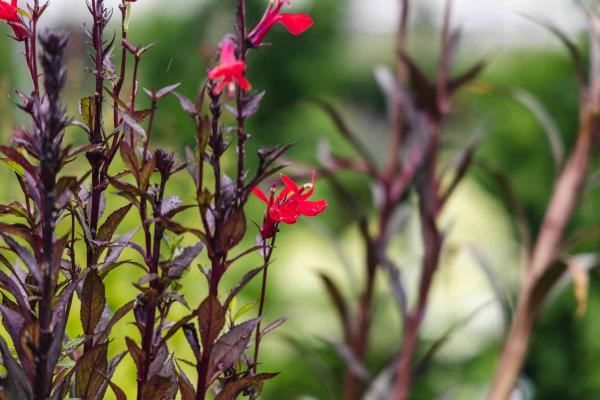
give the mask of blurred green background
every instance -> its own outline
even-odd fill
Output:
[[[351,148],[341,140],[329,118],[308,100],[319,97],[335,103],[374,155],[386,154],[386,106],[373,74],[374,67],[393,64],[393,38],[391,34],[359,31],[349,20],[346,0],[321,0],[299,4],[315,18],[315,26],[300,37],[292,37],[278,27],[267,38],[274,45],[250,53],[248,75],[255,89],[268,91],[261,109],[248,125],[252,138],[248,150],[251,165],[257,147],[299,141],[288,157],[305,165],[318,165],[318,145],[326,140],[337,153],[352,156]],[[485,174],[475,170],[459,188],[441,222],[452,227],[423,331],[423,350],[457,322],[463,321],[476,309],[485,305],[468,323],[456,331],[418,379],[413,398],[481,399],[491,378],[505,326],[500,305],[489,302],[495,298],[475,253],[494,270],[505,297],[514,297],[523,261],[522,247],[503,194]],[[270,277],[266,315],[268,322],[284,315],[291,318],[279,329],[265,338],[262,370],[283,372],[264,386],[264,399],[339,399],[343,362],[322,338],[339,339],[342,331],[316,273],[324,270],[336,278],[350,297],[360,288],[362,249],[353,214],[345,209],[325,181],[317,183],[317,197],[328,199],[330,206],[322,217],[283,227]],[[578,94],[570,62],[563,50],[546,42],[503,48],[502,52],[486,50],[482,42],[495,38],[466,36],[457,61],[457,72],[481,57],[490,60],[479,82],[460,94],[445,132],[448,161],[464,147],[471,136],[483,126],[487,133],[476,156],[505,172],[525,210],[532,234],[537,231],[552,187],[554,168],[549,147],[537,119],[506,92],[489,90],[492,85],[506,89],[519,86],[536,96],[553,116],[567,146],[573,142],[577,126]],[[588,312],[580,317],[575,315],[576,306],[571,284],[561,285],[543,310],[523,374],[524,392],[537,399],[600,399],[600,376],[596,371],[600,358],[600,296],[598,274],[591,272]],[[136,44],[157,42],[142,62],[140,86],[151,88],[181,82],[181,92],[193,98],[202,80],[217,43],[233,26],[233,0],[206,1],[174,16],[148,12],[138,18],[134,2],[129,41]],[[13,87],[26,88],[26,76],[19,47],[2,38],[0,50],[0,139],[7,142],[12,128],[25,121],[14,104]],[[375,372],[401,343],[400,323],[384,278],[379,280],[375,319],[367,367]],[[93,94],[85,37],[80,26],[65,26],[72,34],[68,57],[69,75],[66,97],[71,115],[77,116],[77,99]],[[184,146],[194,144],[193,127],[173,97],[160,104],[153,146],[165,146],[182,154]],[[409,47],[418,63],[431,73],[435,70],[439,28],[437,18],[420,9],[413,18]],[[421,252],[416,221],[408,205],[406,229],[391,243],[390,254],[401,266],[412,294]],[[111,273],[106,282],[109,305],[114,309],[133,299],[137,292],[132,285],[142,274],[133,267],[125,266]],[[599,220],[598,190],[588,190],[570,229],[574,231]],[[340,179],[365,211],[373,209],[371,188],[365,179],[353,174],[341,174]],[[205,281],[195,266],[183,279],[185,299],[194,307],[205,294]],[[135,377],[133,361],[127,356],[115,374],[115,381],[133,398]],[[125,350],[124,335],[138,338],[134,328],[124,319],[114,330],[111,354]],[[9,201],[16,194],[16,182],[7,168],[0,168],[0,202]],[[194,196],[190,180],[181,173],[168,190],[188,200]],[[224,289],[250,268],[260,265],[258,256],[237,265],[223,285]],[[179,358],[191,359],[185,339],[177,335],[170,345]],[[267,1],[250,1],[248,21],[257,21]],[[255,300],[258,287],[254,282],[238,300],[238,308]],[[248,206],[248,216],[258,223],[262,219],[262,204],[252,199]],[[73,337],[81,333],[76,306],[67,332]],[[577,253],[595,251],[598,241],[577,247]],[[139,223],[133,212],[121,234]],[[74,130],[67,139],[82,143],[86,137]],[[256,229],[251,225],[246,244],[253,242]],[[585,49],[585,35],[574,37]],[[176,309],[172,318],[184,315],[184,308]],[[231,159],[225,169],[233,172]]]

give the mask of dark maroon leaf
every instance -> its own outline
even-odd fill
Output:
[[[110,384],[110,380],[111,380],[117,367],[128,352],[123,351],[111,359],[108,363],[107,372],[103,376],[105,379],[103,384],[95,397],[95,400],[104,400],[106,391],[109,385],[112,387]],[[114,386],[112,389],[117,397],[121,394],[117,394],[118,388],[116,392]]]
[[[226,217],[219,239],[219,244],[221,249],[229,249],[235,246],[242,240],[246,230],[246,218],[242,208],[236,208]]]
[[[3,383],[3,388],[11,400],[29,400],[33,399],[33,392],[26,375],[22,368],[19,365],[12,355],[4,339],[0,335],[0,353],[2,356],[2,366],[6,369],[7,374]]]
[[[198,115],[198,112],[193,102],[185,96],[177,92],[173,91],[172,94],[176,96],[179,101],[182,108],[189,116],[194,117]]]
[[[142,388],[142,399],[166,399],[170,400],[175,398],[178,386],[176,377],[175,379],[160,376],[156,376],[149,381],[145,383]]]
[[[169,355],[168,349],[166,345],[161,345],[155,352],[151,361],[150,365],[148,369],[148,377],[151,378],[158,375],[161,375],[165,367],[165,363],[167,362]]]
[[[119,321],[132,310],[135,304],[134,299],[124,305],[116,311],[108,321],[101,331],[99,336],[95,341],[99,343],[105,340],[115,324]]]
[[[242,118],[248,118],[252,116],[257,112],[264,97],[267,92],[264,91],[250,97],[245,103],[242,109]]]
[[[203,344],[207,346],[213,343],[218,336],[225,323],[225,310],[221,305],[216,297],[212,296],[208,296],[201,304],[198,310],[198,315],[201,339]]]
[[[193,261],[200,253],[204,246],[203,246],[202,242],[198,242],[196,245],[185,248],[180,255],[164,265],[164,267],[167,271],[167,275],[171,278],[180,278],[183,272]]]
[[[146,109],[142,110],[134,111],[133,116],[136,122],[140,123],[144,121],[152,111],[152,109]]]
[[[232,327],[230,331],[223,335],[215,344],[212,351],[209,366],[209,382],[212,382],[222,372],[232,367],[240,358],[245,350],[254,329],[260,321],[260,317],[245,322],[239,325]]]
[[[126,337],[125,339],[127,347],[132,358],[138,370],[141,368],[142,356],[141,350],[134,341],[130,337]]]
[[[95,270],[91,270],[87,275],[83,285],[81,301],[80,317],[83,329],[85,335],[93,335],[96,327],[100,321],[106,302],[104,285],[102,281]]]
[[[145,131],[142,126],[138,124],[134,117],[131,116],[127,113],[117,108],[117,112],[119,113],[119,115],[123,120],[125,126],[129,127],[134,132],[138,135],[142,137],[145,137],[146,135]],[[120,145],[122,146],[125,142],[124,142]]]
[[[75,388],[74,392],[76,397],[83,398],[89,398],[94,397],[95,393],[99,390],[104,381],[102,374],[105,374],[107,367],[107,355],[108,343],[102,343],[92,348],[81,356],[78,360],[74,368],[76,377],[75,382]]]
[[[8,246],[23,262],[28,269],[32,276],[40,283],[41,278],[41,274],[39,266],[36,261],[34,256],[26,249],[8,235],[3,232],[0,232],[0,235],[4,240]]]
[[[194,313],[183,318],[170,327],[166,333],[163,336],[161,340],[161,345],[165,343],[181,328],[190,321],[197,316]]]
[[[144,164],[140,173],[139,184],[139,188],[142,192],[146,191],[150,182],[150,179],[155,167],[156,160],[153,157]]]
[[[182,369],[178,366],[178,373],[177,371],[179,390],[182,400],[195,400],[196,392],[192,384]]]
[[[26,158],[15,149],[10,147],[0,146],[0,152],[5,154],[8,160],[17,164],[26,172],[36,181],[38,180],[37,172],[35,168],[28,162]]]
[[[284,318],[280,318],[274,321],[269,324],[261,331],[260,335],[261,337],[272,331],[276,329],[288,320],[288,319],[289,318],[285,317]]]
[[[162,88],[157,91],[156,94],[156,98],[159,99],[174,91],[175,89],[181,85],[181,83],[177,83]]]
[[[106,242],[110,241],[116,230],[125,217],[128,212],[132,206],[132,204],[128,204],[128,205],[118,209],[112,213],[100,227],[97,234],[97,240],[101,242]]]
[[[246,285],[248,283],[266,267],[262,266],[257,268],[253,269],[246,273],[233,289],[231,291],[227,297],[223,306],[226,310],[228,308],[230,303],[234,297],[238,295],[239,293]]]
[[[216,396],[214,400],[228,400],[235,399],[238,394],[251,386],[269,379],[271,379],[278,375],[277,373],[261,373],[256,375],[243,377],[232,382],[227,384],[220,393]]]
[[[196,358],[199,359],[200,357],[200,344],[195,326],[193,323],[183,325],[183,331],[186,338]]]

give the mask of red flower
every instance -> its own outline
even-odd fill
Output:
[[[263,17],[256,27],[250,32],[247,38],[248,45],[253,48],[255,48],[259,46],[270,29],[277,23],[281,23],[292,35],[298,35],[304,32],[312,26],[313,22],[312,18],[310,16],[303,14],[282,14],[280,13],[283,6],[290,4],[290,0],[270,0],[267,8]]]
[[[27,31],[23,24],[21,19],[18,14],[17,0],[11,0],[10,4],[1,0],[0,1],[0,19],[6,22],[10,25],[13,30],[16,40],[21,41],[25,40],[29,36]]]
[[[316,176],[316,171],[313,171],[312,178],[312,183],[298,187],[294,181],[286,175],[280,176],[285,186],[275,201],[275,191],[276,183],[273,184],[269,198],[257,187],[253,188],[252,193],[267,205],[267,212],[264,219],[263,225],[260,230],[261,236],[265,239],[272,237],[278,224],[281,222],[288,224],[292,224],[296,223],[300,216],[316,216],[323,212],[327,206],[327,200],[310,201],[307,199],[313,195]]]
[[[233,95],[236,82],[241,89],[246,90],[251,89],[251,85],[245,77],[246,64],[241,60],[237,59],[235,54],[236,50],[236,45],[233,39],[228,36],[222,42],[220,48],[220,65],[210,69],[208,73],[208,78],[214,81],[219,80],[219,81],[212,91],[216,94],[220,93],[227,86],[230,94]]]

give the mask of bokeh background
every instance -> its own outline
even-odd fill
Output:
[[[567,146],[573,142],[577,126],[578,94],[569,59],[549,33],[520,14],[547,18],[568,32],[586,53],[585,21],[572,0],[517,1],[456,0],[453,23],[463,27],[463,44],[457,60],[456,71],[483,57],[490,63],[478,81],[460,95],[446,130],[448,160],[459,151],[478,128],[487,131],[476,156],[505,172],[525,210],[532,234],[538,229],[552,185],[554,170],[551,153],[539,123],[529,110],[508,93],[522,87],[546,106]],[[248,154],[252,155],[259,146],[298,142],[288,157],[305,165],[318,165],[318,147],[327,143],[342,154],[352,155],[351,149],[341,140],[329,118],[309,100],[321,97],[335,104],[374,154],[386,153],[386,106],[373,74],[375,68],[392,65],[397,5],[395,0],[295,0],[294,9],[311,13],[316,26],[296,39],[277,28],[269,37],[274,46],[251,53],[248,76],[256,89],[268,91],[260,111],[248,126],[252,136]],[[485,271],[492,270],[503,301],[510,306],[523,265],[523,251],[505,199],[493,181],[475,170],[460,187],[442,218],[450,233],[423,331],[423,347],[445,334],[452,325],[460,324],[416,383],[414,399],[481,399],[492,376],[505,324],[503,309]],[[328,198],[330,206],[324,216],[283,228],[270,278],[266,320],[287,316],[291,318],[278,330],[267,337],[263,350],[264,369],[283,373],[264,387],[264,399],[338,399],[343,362],[327,342],[341,337],[341,329],[317,274],[325,270],[339,281],[348,295],[356,294],[361,282],[362,246],[353,215],[339,205],[334,191],[324,182],[317,187],[317,197]],[[556,290],[542,312],[523,374],[522,398],[578,400],[600,398],[600,318],[600,289],[597,273],[591,272],[587,313],[578,317],[572,287],[567,281]],[[160,87],[181,81],[181,93],[194,97],[219,39],[233,28],[234,0],[140,0],[133,4],[130,33],[132,43],[156,43],[141,65],[140,85],[144,87]],[[93,93],[84,29],[90,22],[83,0],[52,0],[44,23],[72,32],[68,58],[69,72],[66,97],[71,115],[77,116],[77,99]],[[16,106],[12,87],[27,89],[27,79],[18,45],[5,38],[0,41],[0,140],[9,141],[11,129],[24,121]],[[444,0],[420,0],[412,8],[409,48],[415,58],[430,74],[434,72]],[[375,321],[367,366],[375,371],[401,343],[400,323],[384,278],[378,284]],[[194,145],[193,129],[174,98],[163,101],[157,114],[155,145],[183,152],[184,145]],[[390,255],[401,265],[411,294],[418,271],[421,248],[417,222],[409,201],[404,213],[405,229],[393,242]],[[106,282],[109,305],[114,309],[133,299],[137,292],[132,285],[142,274],[132,266],[113,271]],[[600,218],[599,192],[588,190],[572,224],[572,230],[589,225]],[[373,194],[367,181],[351,173],[339,177],[363,209],[372,210]],[[195,267],[183,279],[185,297],[192,306],[201,301],[206,284]],[[135,369],[127,356],[115,374],[115,381],[133,398]],[[138,338],[133,327],[124,319],[115,329],[110,353],[123,351],[125,334]],[[16,193],[16,183],[7,168],[0,168],[0,202],[8,201]],[[184,198],[193,196],[191,183],[182,173],[168,189]],[[248,0],[250,22],[258,19],[267,0]],[[261,263],[258,257],[238,265],[230,280]],[[187,358],[188,347],[179,335],[170,345],[180,357]],[[238,308],[252,302],[258,286],[253,284],[238,300]],[[247,214],[257,222],[261,219],[262,205],[251,199]],[[75,337],[81,333],[75,308],[68,335]],[[576,252],[593,252],[599,243],[590,242],[578,248]],[[68,137],[77,143],[86,140],[80,133]],[[129,228],[138,223],[132,213]],[[186,312],[176,308],[174,318]]]

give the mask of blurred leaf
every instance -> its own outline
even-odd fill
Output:
[[[172,94],[177,97],[183,110],[190,116],[195,118],[198,114],[198,112],[193,102],[185,96],[177,92],[173,91]]]
[[[512,88],[510,92],[513,98],[529,110],[540,124],[545,134],[551,150],[556,170],[559,171],[564,161],[565,152],[564,145],[561,134],[556,123],[551,115],[533,94],[521,88]]]
[[[175,89],[181,85],[181,83],[176,83],[162,88],[157,91],[156,94],[156,98],[159,99],[174,91]]]
[[[256,114],[259,109],[264,96],[267,92],[263,91],[259,93],[250,97],[245,103],[242,110],[242,118],[248,118]]]
[[[333,280],[327,275],[321,272],[319,275],[326,289],[328,294],[336,309],[341,323],[346,340],[350,340],[351,336],[351,329],[352,323],[350,319],[350,309],[343,295]]]
[[[288,320],[287,316],[276,320],[267,325],[262,331],[260,335],[261,337],[264,336],[268,333],[276,329]]]
[[[332,341],[322,338],[321,340],[331,346],[335,351],[342,359],[345,365],[349,367],[357,377],[364,381],[368,381],[370,379],[370,375],[365,366],[355,355],[350,347],[343,343]]]

